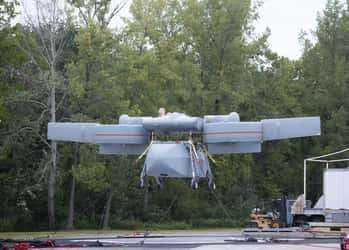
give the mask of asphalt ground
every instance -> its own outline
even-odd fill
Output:
[[[178,250],[182,249],[213,250],[250,250],[254,249],[261,250],[268,249],[279,250],[304,250],[317,249],[321,250],[332,249],[340,249],[340,240],[339,235],[316,235],[308,233],[299,232],[275,233],[249,233],[247,234],[239,232],[221,232],[189,233],[155,234],[150,233],[144,234],[101,235],[85,235],[70,237],[52,238],[56,243],[61,245],[68,244],[84,244],[89,245],[88,249],[93,250],[101,250],[101,248],[116,249],[120,250],[123,249],[139,249],[146,250],[155,249],[159,250],[166,249]],[[91,245],[95,243],[101,244],[101,247],[95,247]]]

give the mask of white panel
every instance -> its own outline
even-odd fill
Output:
[[[344,169],[328,169],[324,171],[324,204],[325,208],[338,209],[349,209],[349,168]]]

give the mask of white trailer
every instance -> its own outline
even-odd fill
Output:
[[[337,162],[349,162],[349,158],[333,159],[336,155],[342,154],[349,151],[349,148],[343,150],[329,154],[309,158],[304,160],[304,197],[302,197],[303,205],[302,212],[298,209],[296,213],[292,214],[293,218],[293,224],[300,225],[311,222],[323,222],[327,224],[330,223],[339,223],[345,225],[347,222],[349,226],[349,168],[335,168]],[[307,169],[310,165],[306,165],[310,162],[317,162],[323,169],[323,194],[315,204],[313,207],[306,205],[307,195]]]

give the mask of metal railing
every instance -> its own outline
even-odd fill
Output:
[[[344,162],[349,161],[349,158],[337,159],[333,160],[329,160],[323,159],[332,156],[341,154],[346,152],[349,151],[349,148],[345,148],[345,149],[335,152],[319,156],[313,157],[308,158],[304,160],[304,208],[306,208],[306,200],[307,194],[306,196],[307,187],[306,183],[307,177],[307,162],[313,162],[324,163],[327,170],[329,168],[329,164],[332,163]]]

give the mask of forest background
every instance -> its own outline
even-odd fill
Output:
[[[349,7],[338,0],[329,0],[325,10],[319,15],[314,33],[299,35],[304,54],[297,60],[291,60],[272,52],[267,43],[270,30],[257,35],[252,24],[258,19],[258,9],[261,3],[244,0],[132,0],[130,14],[122,28],[111,28],[110,23],[126,2],[120,0],[117,5],[111,5],[112,0],[66,0],[63,8],[57,0],[34,0],[36,15],[25,15],[25,23],[11,25],[19,3],[15,0],[0,0],[0,231],[103,228],[124,229],[215,227],[245,226],[251,210],[265,202],[286,195],[292,199],[303,192],[302,163],[305,157],[322,154],[348,146],[349,136]],[[242,121],[281,117],[308,116],[320,116],[322,123],[322,137],[278,141],[265,143],[261,154],[214,156],[213,171],[216,178],[217,190],[213,193],[203,186],[194,192],[183,180],[166,180],[165,190],[159,191],[151,186],[146,190],[138,188],[139,175],[142,165],[134,163],[135,157],[98,155],[94,145],[52,142],[47,140],[47,123],[51,121],[116,123],[121,114],[144,116],[149,115],[156,116],[160,106],[171,112],[184,112],[193,116],[239,112]],[[314,202],[321,193],[322,172],[320,168],[310,168],[309,196]]]

